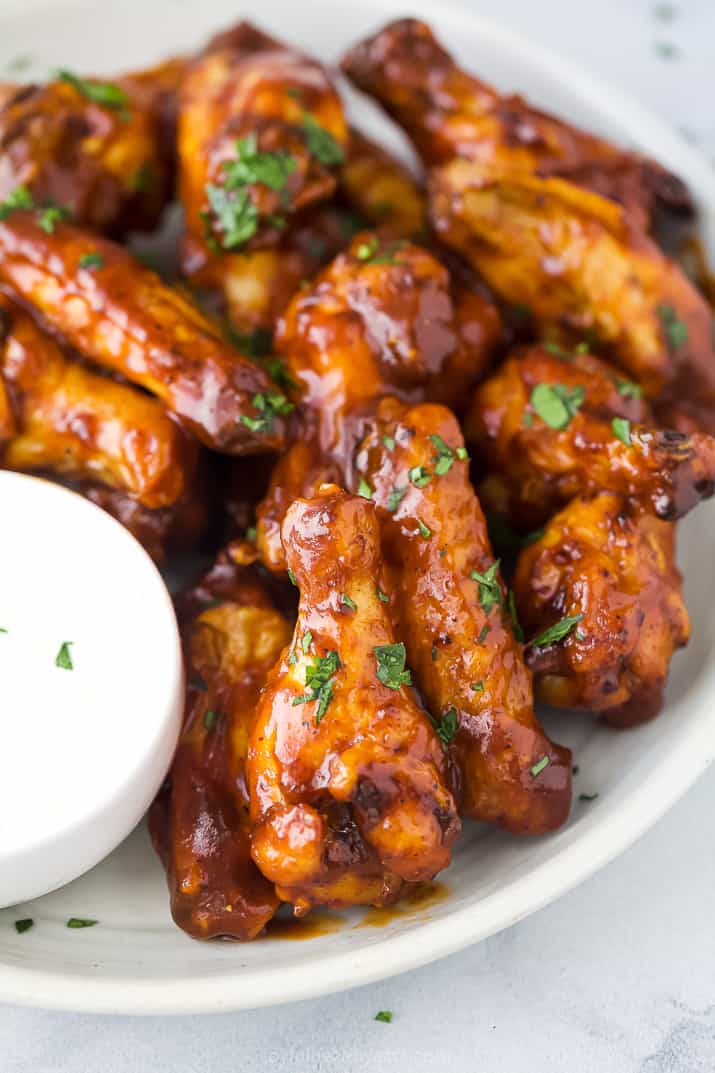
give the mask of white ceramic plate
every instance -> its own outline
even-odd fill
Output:
[[[67,1009],[135,1013],[216,1011],[296,1000],[365,983],[418,966],[484,938],[542,907],[612,859],[652,825],[707,767],[715,752],[715,582],[710,544],[715,508],[702,508],[681,527],[680,560],[686,571],[686,592],[694,628],[691,646],[674,661],[664,713],[653,723],[636,731],[614,732],[578,716],[547,720],[552,736],[572,747],[579,766],[575,792],[599,792],[593,803],[575,803],[569,825],[551,837],[535,840],[516,839],[474,826],[463,835],[439,898],[375,925],[374,914],[347,913],[340,928],[299,943],[279,938],[247,944],[201,944],[187,938],[170,921],[163,875],[142,826],[112,856],[79,881],[40,900],[0,913],[0,1000]],[[336,59],[347,45],[390,18],[410,12],[430,20],[448,46],[471,69],[505,89],[520,90],[541,105],[657,157],[687,180],[699,201],[711,257],[715,254],[715,180],[709,167],[679,137],[641,107],[540,48],[464,10],[413,0],[358,0],[338,5],[332,0],[266,0],[239,8],[234,1],[125,0],[121,3],[5,1],[0,19],[0,66],[20,56],[33,57],[29,73],[40,77],[57,64],[85,71],[110,73],[199,45],[208,34],[241,16],[257,18],[264,27],[329,61]],[[69,916],[98,918],[97,927],[78,931],[63,926]],[[35,929],[18,936],[12,920],[33,916]],[[382,137],[380,123],[369,109],[358,117]]]

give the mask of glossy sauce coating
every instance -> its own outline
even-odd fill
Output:
[[[351,127],[346,159],[339,172],[338,194],[368,225],[380,227],[381,234],[394,238],[414,238],[425,234],[428,226],[426,194],[411,172],[399,161],[382,147],[355,129]]]
[[[618,370],[590,354],[533,346],[511,356],[476,390],[465,423],[465,436],[480,460],[488,460],[489,472],[479,491],[485,508],[504,516],[519,529],[539,526],[576,495],[606,490],[620,493],[666,520],[681,517],[715,490],[715,439],[704,433],[691,434],[658,428],[638,385],[626,380]],[[552,409],[543,411],[551,424],[538,413],[538,399],[545,386],[552,392],[545,397]],[[553,413],[553,405],[561,396],[572,400],[573,413],[562,407]],[[613,418],[625,418],[620,437],[614,429]]]
[[[256,395],[280,394],[265,373],[220,338],[217,328],[178,292],[166,286],[155,273],[140,264],[120,246],[67,224],[58,224],[50,235],[43,230],[31,212],[15,212],[0,223],[0,280],[40,313],[47,326],[92,360],[117,372],[155,394],[186,428],[207,446],[232,453],[250,453],[279,447],[284,432],[280,415],[255,431],[251,425],[262,416],[255,404]],[[80,267],[81,258],[89,253],[98,256],[103,264],[92,269]]]
[[[460,68],[437,40],[428,25],[416,19],[402,19],[389,24],[351,49],[342,60],[343,69],[359,88],[374,96],[408,134],[426,165],[438,165],[457,157],[544,175],[560,175],[625,205],[631,217],[636,217],[646,227],[656,203],[678,214],[692,214],[693,206],[685,184],[659,164],[618,148],[531,106],[521,96],[502,96],[492,87]]]
[[[25,311],[0,295],[0,309],[5,321],[5,335],[0,347],[0,377],[10,397],[16,432],[0,452],[0,465],[6,468],[29,471],[44,470],[61,476],[98,481],[131,495],[147,508],[169,507],[184,495],[194,469],[196,450],[158,401],[126,385],[99,375],[78,362],[68,359],[53,339],[42,332]]]
[[[137,78],[90,80],[88,86],[110,84],[124,102],[113,106],[98,104],[66,80],[53,81],[43,86],[24,85],[7,94],[0,107],[0,202],[21,185],[28,188],[38,206],[50,202],[69,210],[76,222],[100,231],[112,233],[155,226],[167,195],[167,170],[162,151],[160,120],[154,105],[153,72],[138,73]]]
[[[583,708],[601,712],[606,720],[616,726],[631,726],[658,714],[671,656],[689,640],[690,624],[682,593],[682,579],[675,562],[675,526],[645,514],[633,514],[620,496],[603,493],[592,498],[577,498],[551,520],[541,538],[521,553],[514,578],[514,589],[520,618],[527,637],[532,639],[566,616],[584,616],[564,639],[550,645],[528,647],[529,662],[534,672],[537,692],[541,700],[556,707]]]
[[[371,487],[380,518],[383,551],[392,582],[389,590],[397,635],[404,640],[417,685],[434,718],[443,724],[456,714],[458,728],[451,747],[461,775],[461,813],[498,824],[514,832],[536,834],[558,827],[567,817],[571,799],[571,752],[549,741],[534,714],[531,680],[509,618],[506,593],[488,538],[485,520],[469,479],[462,438],[456,418],[444,407],[431,405],[408,406],[388,398],[379,405],[374,426],[361,447],[357,469]],[[494,580],[487,590],[470,575],[475,571],[484,576],[491,568]]]
[[[377,648],[396,644],[388,615],[376,592],[383,583],[375,507],[328,484],[312,500],[297,500],[287,513],[283,533],[288,562],[301,593],[294,639],[270,677],[261,699],[250,746],[248,768],[253,823],[253,857],[264,874],[276,883],[279,895],[301,912],[318,902],[339,905],[362,903],[381,904],[395,896],[404,881],[428,880],[450,862],[450,847],[460,830],[454,801],[447,787],[444,750],[409,688],[396,677],[381,681]],[[313,673],[321,668],[331,672],[316,700]]]
[[[183,269],[190,274],[200,268],[212,254],[209,238],[221,249],[276,243],[287,218],[316,202],[327,199],[335,189],[334,165],[325,164],[310,148],[305,116],[330,136],[339,150],[347,144],[347,129],[341,103],[322,65],[265,35],[247,23],[241,23],[222,39],[213,41],[204,55],[192,64],[181,86],[179,105],[178,147],[180,168],[180,196],[185,209],[188,237],[183,250]],[[237,140],[255,135],[258,152],[288,156],[293,169],[277,187],[248,177],[244,188],[258,217],[256,230],[245,239],[232,241],[208,200],[207,187],[226,187],[228,171],[225,165],[237,159]]]
[[[462,253],[503,300],[528,308],[540,332],[569,344],[587,338],[642,385],[647,396],[667,405],[671,415],[664,423],[677,423],[679,410],[692,411],[704,431],[715,429],[715,355],[712,338],[712,316],[709,307],[676,264],[666,258],[645,234],[633,225],[619,205],[563,180],[496,170],[473,162],[455,161],[432,174],[430,211],[436,231],[444,243]]]
[[[185,724],[167,784],[152,807],[149,818],[151,835],[166,869],[174,921],[195,938],[229,937],[242,940],[253,939],[276,912],[279,903],[273,886],[263,878],[251,860],[249,806],[245,774],[247,747],[259,693],[269,670],[291,636],[289,625],[265,597],[256,604],[255,583],[249,580],[245,591],[238,573],[230,600],[222,590],[218,603],[183,625],[183,636],[187,667],[187,692]]]

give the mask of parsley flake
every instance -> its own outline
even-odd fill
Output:
[[[622,397],[636,400],[640,400],[643,394],[642,389],[638,384],[624,379],[617,378],[615,382],[617,390]]]
[[[432,531],[418,516],[417,521],[420,534],[424,539],[429,539],[432,535]]]
[[[688,331],[686,323],[680,320],[674,307],[668,304],[662,304],[657,307],[656,312],[661,322],[663,329],[669,348],[676,349],[688,341]]]
[[[61,645],[55,660],[55,666],[62,669],[72,670],[74,669],[70,651],[70,646],[75,642],[65,641]]]
[[[488,625],[484,625],[481,630],[479,635],[477,639],[477,643],[481,646],[492,628]]]
[[[298,587],[298,584],[294,573],[291,568],[287,568],[287,573],[289,580],[293,586]]]
[[[70,218],[71,214],[70,210],[65,207],[50,203],[42,207],[37,209],[37,221],[41,229],[48,234],[53,234],[57,223]]]
[[[327,166],[341,165],[345,159],[345,154],[343,149],[330,132],[320,125],[312,115],[306,112],[303,116],[302,122],[306,137],[306,144],[311,155],[321,163]]]
[[[508,593],[507,606],[512,625],[515,638],[520,643],[524,643],[524,635],[523,630],[518,620],[514,590],[510,589]]]
[[[34,926],[34,918],[24,918],[15,921],[14,924],[15,929],[18,934],[22,934],[28,931]]]
[[[368,481],[363,477],[361,477],[358,485],[357,494],[363,498],[370,500],[372,499],[374,492]]]
[[[352,611],[357,611],[357,605],[351,597],[344,592],[342,595],[342,604],[348,608]]]
[[[213,709],[207,709],[204,714],[203,719],[203,725],[207,731],[211,731],[216,724],[219,718],[219,712]]]
[[[301,641],[301,645],[303,652],[307,654],[310,648],[313,638],[312,631],[308,630],[304,633]]]
[[[503,596],[498,576],[500,560],[496,560],[483,574],[475,570],[470,573],[471,579],[477,582],[479,587],[479,599],[482,609],[488,613],[494,605],[503,606]]]
[[[9,217],[14,211],[35,208],[34,201],[30,190],[24,185],[19,185],[12,190],[8,195],[0,204],[0,221]]]
[[[592,794],[583,793],[579,794],[578,800],[585,802],[591,802],[597,799],[599,795],[597,792]]]
[[[550,764],[550,758],[545,755],[536,763],[530,769],[531,776],[535,778]]]
[[[387,504],[387,508],[392,514],[396,511],[400,505],[407,491],[407,486],[394,486],[388,497]]]
[[[429,717],[437,736],[445,747],[449,745],[453,740],[459,728],[459,721],[458,714],[455,708],[451,707],[442,717],[439,722]]]
[[[375,1014],[374,1020],[385,1023],[391,1023],[393,1019],[393,1015],[392,1011],[388,1010],[380,1010]]]
[[[435,475],[442,476],[449,472],[455,458],[455,453],[443,439],[439,434],[433,434],[429,436],[431,441],[438,451],[434,459]]]
[[[285,394],[274,392],[255,394],[252,400],[252,404],[259,412],[259,416],[254,418],[248,415],[240,415],[240,422],[254,432],[261,433],[269,433],[273,427],[274,420],[277,415],[283,416],[289,414],[295,409],[295,405],[286,398]]]
[[[408,477],[411,483],[415,485],[418,488],[422,488],[426,486],[431,479],[431,475],[425,466],[414,466],[408,472]]]
[[[128,106],[131,102],[125,91],[117,85],[112,83],[103,83],[86,80],[65,69],[56,69],[50,74],[53,79],[64,82],[71,86],[82,96],[100,106],[121,112],[120,118],[129,119]]]
[[[86,253],[81,256],[78,263],[80,268],[88,270],[95,268],[99,269],[103,267],[104,263],[103,257],[98,253]]]
[[[395,449],[396,442],[393,436],[384,435],[382,441],[387,450],[391,452]]]
[[[376,253],[379,248],[379,238],[373,234],[367,241],[359,244],[356,251],[356,256],[359,261],[367,261]]]
[[[321,722],[333,697],[334,687],[334,676],[341,666],[337,651],[331,650],[323,657],[316,657],[312,664],[306,665],[306,685],[311,692],[293,698],[292,706],[318,701],[315,716],[316,725]]]
[[[213,216],[222,234],[221,245],[226,250],[237,248],[253,237],[259,226],[259,212],[246,190],[229,191],[225,187],[214,184],[207,184],[205,190],[210,210],[200,213],[207,226],[207,239],[211,239],[211,217]]]
[[[541,384],[534,386],[530,400],[533,409],[544,422],[552,429],[561,430],[568,426],[572,418],[576,414],[584,399],[584,388],[579,385],[571,388],[561,384]]]
[[[411,685],[411,675],[409,669],[406,669],[406,650],[403,642],[384,645],[375,646],[373,650],[377,661],[377,677],[382,684],[393,690],[398,690],[403,685]]]
[[[483,681],[479,680],[479,681],[472,682],[470,687],[473,692],[483,693],[485,688]]]
[[[541,648],[557,643],[566,638],[573,629],[584,617],[583,612],[579,614],[565,617],[544,631],[538,636],[530,642],[530,646]]]
[[[377,597],[380,602],[384,604],[389,603],[389,597],[382,589],[378,587],[376,591]]]
[[[620,417],[614,417],[611,424],[612,430],[617,439],[618,439],[627,446],[631,446],[631,424],[628,419]]]
[[[70,917],[66,923],[66,927],[72,929],[80,929],[94,926],[99,922],[94,919]]]
[[[297,163],[294,157],[284,150],[267,152],[259,150],[257,134],[254,132],[236,141],[236,158],[224,161],[222,166],[225,174],[224,185],[232,191],[256,183],[266,186],[275,191],[283,190],[289,177],[296,169]]]

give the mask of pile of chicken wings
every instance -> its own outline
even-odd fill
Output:
[[[185,723],[171,771],[150,812],[151,837],[165,867],[175,922],[194,937],[254,939],[285,902],[300,916],[317,906],[387,905],[446,868],[465,816],[526,836],[553,831],[567,820],[571,800],[572,755],[547,737],[533,704],[592,711],[619,728],[651,719],[659,711],[671,656],[690,636],[674,545],[677,521],[715,488],[715,357],[709,304],[663,244],[665,230],[692,225],[694,208],[684,183],[655,162],[607,143],[494,89],[458,66],[425,23],[405,18],[358,42],[342,59],[342,74],[400,125],[421,163],[415,173],[349,124],[335,72],[244,22],[216,36],[199,53],[109,81],[58,69],[45,85],[0,85],[0,465],[61,477],[119,519],[162,565],[189,551],[207,564],[200,578],[175,596],[187,667]],[[173,271],[162,276],[130,252],[129,234],[156,230],[166,206],[178,199],[184,215]]]

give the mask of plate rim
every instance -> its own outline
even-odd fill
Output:
[[[715,705],[708,706],[708,695],[715,696],[715,669],[705,667],[686,700],[704,710],[645,781],[625,799],[624,807],[610,818],[586,820],[581,835],[538,866],[473,905],[456,908],[441,919],[423,922],[401,935],[386,938],[359,949],[321,957],[317,965],[308,957],[297,965],[208,975],[199,973],[169,983],[130,975],[113,980],[0,962],[0,1002],[63,1011],[149,1015],[219,1012],[279,1005],[343,991],[410,971],[470,946],[514,924],[564,895],[626,850],[664,815],[707,769],[715,756]],[[682,175],[703,205],[715,213],[715,173],[702,155],[683,136],[627,92],[614,88],[572,61],[497,21],[446,0],[410,0],[411,14],[480,36],[544,69],[578,98],[625,131],[634,142]],[[396,17],[403,5],[392,0],[361,0],[369,8],[387,18]],[[6,0],[0,21],[9,20],[18,10],[49,5],[25,0]],[[91,0],[61,0],[67,7],[95,7]]]

